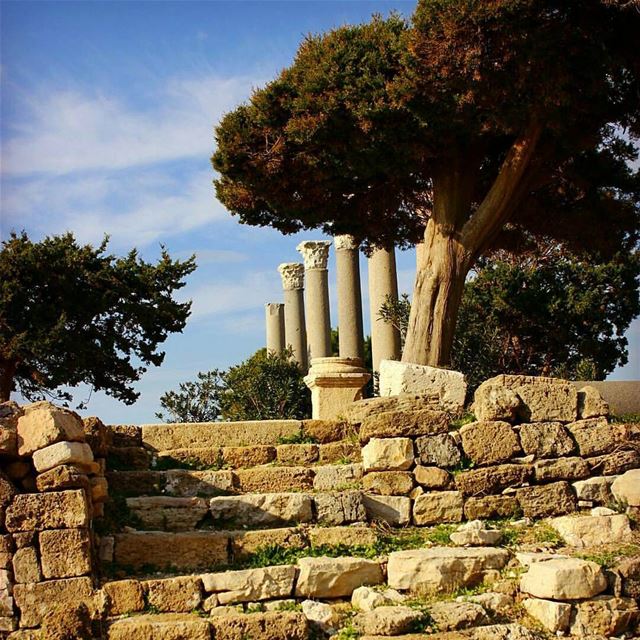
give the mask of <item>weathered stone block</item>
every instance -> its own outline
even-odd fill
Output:
[[[622,475],[615,479],[611,486],[611,490],[617,501],[632,507],[636,507],[640,506],[640,469],[634,469],[626,472]]]
[[[16,583],[34,583],[42,580],[42,575],[35,547],[29,546],[17,549],[14,554],[12,563],[13,569],[14,579]]]
[[[45,578],[61,578],[85,575],[91,573],[91,547],[88,529],[65,529],[63,530],[52,530],[40,532],[39,537],[40,552],[43,574]]]
[[[635,630],[637,624],[640,619],[640,613],[637,602],[630,598],[619,598],[608,596],[598,596],[592,600],[576,603],[575,608],[575,614],[571,623],[570,632],[574,637],[595,637],[599,635],[607,637],[613,636],[618,637]]]
[[[292,565],[282,565],[262,568],[204,574],[201,576],[205,592],[218,594],[218,601],[221,605],[291,597],[293,591],[296,568]]]
[[[293,491],[305,491],[313,488],[314,473],[312,469],[301,467],[257,467],[259,468],[241,469],[234,472],[234,483],[236,490],[242,493],[279,493]]]
[[[337,526],[333,527],[317,527],[309,529],[308,534],[311,547],[333,546],[342,545],[349,546],[369,546],[375,544],[378,538],[374,528],[366,526]]]
[[[233,472],[228,470],[212,471],[195,471],[179,469],[173,469],[165,472],[164,478],[165,480],[164,489],[167,494],[178,497],[212,496],[235,492],[234,484],[235,480]]]
[[[520,441],[523,450],[526,455],[533,455],[539,458],[553,458],[570,454],[574,451],[575,445],[569,433],[564,427],[561,422],[539,422],[535,423],[527,423],[520,425],[519,430]]]
[[[145,581],[141,583],[148,605],[153,607],[162,612],[182,613],[191,611],[199,607],[202,600],[202,584],[199,577],[187,576]]]
[[[322,557],[315,558],[301,558],[298,562],[299,572],[294,595],[318,598],[334,598],[350,596],[355,588],[365,585],[374,585],[382,583],[384,579],[380,564],[376,561],[361,558],[347,557],[334,558]]]
[[[108,582],[101,587],[107,598],[107,611],[109,615],[113,616],[142,611],[145,607],[144,595],[142,587],[139,581],[130,579]]]
[[[632,450],[626,451],[619,451],[601,456],[591,457],[586,460],[592,474],[605,476],[621,474],[631,469],[640,468],[640,452]]]
[[[393,471],[369,472],[363,479],[363,489],[369,493],[387,496],[394,495],[405,495],[411,492],[414,485],[413,480],[413,474],[409,472]]]
[[[306,547],[307,543],[305,533],[302,528],[292,527],[283,527],[283,528],[242,531],[242,530],[229,532],[231,539],[233,561],[241,560],[254,553],[259,549],[266,546],[277,546],[286,549],[302,549]]]
[[[581,458],[577,457],[569,458],[547,459],[536,461],[533,465],[533,471],[536,482],[551,482],[561,480],[576,480],[588,477],[590,472],[588,464]]]
[[[145,529],[163,531],[193,531],[209,511],[208,502],[203,498],[182,498],[163,496],[126,498],[127,506],[140,520]]]
[[[85,438],[82,422],[78,415],[68,410],[55,406],[48,402],[38,402],[24,407],[24,414],[18,420],[17,428],[18,446],[18,452],[20,456],[27,456],[60,441],[83,442]]]
[[[110,624],[108,632],[108,640],[151,640],[211,640],[211,634],[209,622],[194,615],[178,614],[168,614],[152,615],[146,614],[118,620]]]
[[[488,618],[484,609],[481,605],[470,602],[451,602],[441,601],[433,604],[429,609],[429,614],[437,626],[438,630],[445,631],[454,631],[474,627],[488,622]]]
[[[555,602],[551,600],[547,600],[535,598],[527,598],[522,603],[528,614],[546,629],[553,633],[563,633],[568,630],[571,618],[572,606],[568,603]]]
[[[145,470],[150,468],[152,460],[151,452],[140,446],[118,447],[108,446],[107,462],[109,469],[130,470]]]
[[[476,422],[465,425],[459,431],[461,437],[463,450],[468,458],[479,465],[490,465],[507,461],[521,450],[517,436],[509,423],[497,421],[492,422]]]
[[[397,496],[388,496],[364,495],[364,503],[366,510],[367,519],[371,521],[381,521],[393,526],[403,526],[409,524],[411,517],[411,499],[407,497]]]
[[[576,497],[568,483],[562,481],[546,485],[526,487],[522,488],[516,490],[516,497],[525,516],[532,518],[540,518],[566,514],[574,512],[577,507]]]
[[[15,401],[5,401],[0,404],[0,455],[12,457],[18,455],[17,428],[18,419],[24,414],[22,409]]]
[[[40,474],[36,477],[36,484],[38,491],[42,492],[49,491],[59,491],[67,489],[82,489],[88,491],[90,490],[90,482],[88,476],[79,467],[72,465],[62,465],[53,468]]]
[[[359,433],[360,441],[364,444],[372,438],[416,437],[435,434],[446,433],[451,418],[447,413],[430,409],[423,409],[415,411],[390,411],[378,413],[365,419],[362,424]]]
[[[213,497],[210,502],[210,509],[214,520],[230,523],[242,526],[280,525],[280,524],[309,522],[313,521],[312,501],[309,495],[302,493],[275,493],[271,494],[253,494],[238,496]]]
[[[33,464],[37,471],[41,473],[60,465],[72,464],[81,466],[90,465],[93,461],[93,455],[90,448],[86,443],[80,442],[72,442],[62,441],[48,446],[33,453]]]
[[[463,517],[463,496],[461,492],[457,491],[443,491],[439,492],[433,492],[421,495],[415,499],[413,507],[413,522],[417,525],[429,525],[443,523],[460,522]]]
[[[247,468],[270,463],[276,459],[276,447],[272,445],[255,445],[253,446],[240,446],[234,447],[224,446],[222,449],[222,457],[225,464],[232,468]],[[213,462],[208,464],[214,464]]]
[[[302,612],[280,611],[256,613],[250,615],[242,614],[214,616],[209,620],[213,633],[213,637],[217,640],[241,640],[245,639],[276,640],[306,640],[309,636],[309,622]]]
[[[428,393],[426,394],[402,394],[395,396],[370,398],[354,402],[346,409],[342,412],[342,418],[352,425],[360,425],[369,417],[382,413],[392,411],[402,411],[413,412],[425,409],[437,411],[441,410],[438,393]]]
[[[396,636],[407,633],[412,630],[421,618],[423,614],[417,609],[404,606],[385,606],[383,605],[368,612],[357,615],[355,619],[355,627],[364,634],[374,634],[384,636]]]
[[[508,518],[517,515],[520,511],[519,504],[514,496],[506,495],[490,496],[477,498],[473,497],[467,498],[464,504],[464,515],[467,520]]]
[[[415,481],[426,489],[444,489],[449,488],[452,483],[452,477],[450,473],[437,467],[427,467],[419,465],[413,469]]]
[[[90,446],[95,457],[106,457],[110,445],[112,440],[112,433],[110,429],[104,425],[99,418],[92,416],[82,419],[83,429],[85,436],[85,440]]]
[[[437,467],[453,467],[459,464],[461,459],[461,454],[454,440],[449,434],[444,433],[430,436],[423,436],[416,439],[415,444],[417,456],[421,464],[426,465],[433,465]]]
[[[600,545],[630,543],[633,539],[633,533],[630,527],[629,518],[623,514],[603,516],[565,516],[552,519],[550,524],[570,546],[578,548],[593,547]]]
[[[110,434],[110,445],[115,447],[142,446],[142,431],[140,427],[136,425],[107,425],[107,428]]]
[[[280,465],[290,465],[299,466],[311,464],[317,461],[319,453],[317,444],[285,444],[277,446],[277,460]]]
[[[595,456],[610,453],[620,444],[624,442],[626,435],[626,429],[624,425],[620,424],[608,424],[605,418],[593,418],[573,422],[567,425],[567,428],[571,433],[577,444],[581,456],[586,457]]]
[[[531,468],[525,465],[505,464],[493,467],[481,468],[459,473],[455,477],[456,486],[463,494],[471,496],[479,496],[499,493],[508,488],[520,486],[530,478]]]
[[[361,448],[358,442],[348,441],[342,441],[319,445],[319,462],[324,463],[334,463],[343,461],[347,461],[353,463],[361,461]]]
[[[411,439],[402,437],[404,438],[372,438],[362,450],[362,455],[363,459],[362,464],[364,472],[373,471],[398,470],[406,470],[412,467],[414,462],[414,454],[413,443]]]
[[[362,465],[358,463],[354,464],[330,465],[317,466],[314,469],[313,489],[317,491],[338,491],[358,487],[362,478]]]
[[[537,598],[556,600],[572,600],[592,597],[604,591],[607,587],[607,581],[601,567],[596,563],[576,558],[561,558],[532,563],[527,571],[520,580],[520,590]]]
[[[487,381],[479,386],[474,393],[474,401],[472,409],[475,416],[479,421],[501,421],[514,422],[521,406],[522,402],[518,395],[510,389],[498,384],[492,384]]]
[[[586,386],[578,390],[578,419],[585,419],[597,417],[605,417],[609,415],[609,405],[602,397],[599,391],[594,386]]]
[[[115,471],[111,472],[107,471],[106,476],[110,489],[114,493],[125,495],[142,495],[140,494],[152,495],[160,493],[164,485],[166,476],[164,472],[154,471]]]
[[[83,490],[70,490],[66,491],[37,494],[20,494],[15,497],[6,514],[6,527],[8,531],[12,532],[62,528],[87,528],[89,521],[89,511]]]
[[[17,490],[13,483],[6,477],[2,471],[0,471],[0,506],[5,507],[10,504],[14,497],[17,493]]]
[[[486,528],[481,520],[472,520],[458,527],[456,531],[450,534],[450,538],[451,542],[458,546],[491,546],[497,544],[502,539],[502,534],[500,530]]]
[[[366,512],[364,504],[362,491],[345,491],[337,493],[319,493],[314,495],[313,499],[315,506],[317,522],[324,525],[339,525],[348,524],[354,522],[363,522],[366,518]]]
[[[572,485],[578,500],[583,501],[590,501],[600,505],[606,505],[613,501],[613,496],[611,490],[611,486],[616,477],[614,476],[602,477],[597,476],[574,482]]]
[[[348,437],[353,431],[351,427],[347,422],[339,420],[302,420],[302,429],[305,434],[319,444],[326,444],[342,440]]]

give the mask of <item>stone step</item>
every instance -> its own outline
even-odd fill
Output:
[[[172,532],[156,531],[130,531],[103,538],[103,549],[108,550],[103,556],[106,570],[111,574],[121,574],[161,571],[202,571],[224,566],[247,563],[253,555],[266,549],[276,550],[301,550],[311,547],[334,547],[340,544],[347,547],[372,546],[378,541],[377,530],[364,524],[347,527],[283,527],[271,529]]]

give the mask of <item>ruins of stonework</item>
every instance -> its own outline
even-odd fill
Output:
[[[476,390],[471,423],[455,412],[458,382],[453,374],[422,367],[422,376],[433,383],[421,393],[407,392],[354,402],[333,420],[107,426],[44,402],[20,407],[11,401],[0,405],[0,636],[16,640],[77,638],[103,640],[298,640],[333,636],[338,639],[527,640],[562,635],[580,638],[635,637],[640,620],[640,549],[637,530],[640,513],[640,425],[609,421],[608,407],[596,390],[549,378],[498,375]],[[392,367],[385,382],[389,389],[410,387],[420,377],[415,370],[399,372]]]

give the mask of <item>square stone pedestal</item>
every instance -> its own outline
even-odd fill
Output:
[[[308,374],[304,379],[305,384],[310,388],[312,395],[312,418],[317,419],[334,419],[350,404],[362,398],[362,390],[372,376],[362,367],[361,359],[355,358],[325,357],[311,359],[311,367]]]

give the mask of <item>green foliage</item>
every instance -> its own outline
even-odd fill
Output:
[[[310,392],[304,383],[302,371],[291,358],[291,352],[286,350],[283,354],[267,353],[266,349],[261,349],[245,361],[224,371],[215,370],[198,374],[198,381],[180,384],[179,390],[167,392],[160,397],[161,406],[167,413],[159,412],[155,414],[159,419],[169,422],[192,422],[218,420],[240,420],[299,419],[308,417],[311,412]]]
[[[315,438],[306,434],[302,430],[297,433],[289,436],[280,436],[277,441],[278,444],[315,444],[316,440]]]
[[[135,249],[122,258],[106,253],[108,238],[97,247],[78,244],[71,233],[48,237],[40,242],[32,242],[25,233],[12,235],[2,243],[0,257],[0,400],[8,399],[10,392],[17,388],[27,399],[34,400],[49,397],[67,403],[73,399],[71,393],[60,391],[61,386],[76,386],[84,382],[95,390],[101,390],[127,404],[132,404],[140,395],[130,386],[144,374],[147,365],[160,366],[165,356],[157,347],[172,333],[182,331],[190,312],[191,302],[178,303],[171,296],[185,285],[184,279],[195,269],[195,260],[173,261],[165,250],[156,265],[142,260]]]
[[[606,568],[612,568],[623,558],[636,556],[640,551],[640,546],[633,544],[623,545],[613,550],[587,554],[577,554],[577,557],[594,562]]]
[[[411,308],[411,303],[408,294],[403,293],[398,300],[393,300],[391,296],[387,295],[384,302],[379,311],[378,318],[397,329],[400,334],[401,344],[404,345],[407,333],[409,321],[409,316]]]

